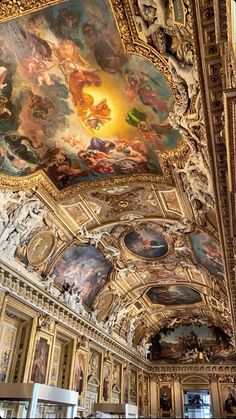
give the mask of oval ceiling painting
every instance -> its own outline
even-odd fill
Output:
[[[170,126],[168,119],[169,112],[173,107],[174,99],[166,80],[159,70],[144,58],[128,54],[124,51],[108,0],[74,0],[22,17],[1,25],[0,31],[1,47],[0,76],[1,99],[0,172],[10,176],[24,176],[42,169],[59,189],[86,180],[103,178],[108,176],[138,173],[148,173],[163,174],[155,150],[174,149],[178,144],[181,135]]]
[[[220,246],[219,246],[218,242],[214,239],[208,234],[204,232],[201,232],[196,234],[192,234],[190,236],[193,249],[198,263],[202,264],[210,273],[220,280],[224,280],[224,270],[223,263]]]
[[[100,251],[94,247],[88,246],[83,246],[73,245],[69,247],[57,261],[51,274],[56,274],[55,280],[55,284],[61,286],[66,286],[66,284],[73,285],[73,290],[81,291],[81,296],[84,304],[90,306],[96,295],[108,280],[108,275],[111,269],[111,266]]]
[[[188,286],[182,285],[166,285],[162,286],[152,287],[146,294],[153,304],[172,305],[181,305],[192,304],[197,303],[202,301],[201,297],[199,292],[195,290]]]
[[[138,256],[149,259],[157,259],[164,256],[168,253],[168,244],[166,240],[163,235],[156,231],[156,226],[153,224],[144,227],[140,227],[134,231],[131,231],[126,234],[124,238],[124,243],[128,250]]]

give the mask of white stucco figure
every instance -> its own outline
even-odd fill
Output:
[[[171,71],[175,70],[177,74],[182,80],[186,82],[188,89],[188,93],[189,99],[193,99],[192,98],[197,92],[197,88],[198,78],[197,71],[193,65],[185,64],[183,64],[177,60],[174,56],[170,55],[168,59],[169,66]]]
[[[133,264],[126,267],[120,268],[117,266],[116,265],[115,269],[117,273],[117,279],[123,280],[124,279],[131,273],[135,273],[136,272],[136,268]]]
[[[156,32],[161,28],[164,29],[169,28],[173,25],[173,21],[169,15],[168,17],[168,11],[165,5],[163,0],[138,0],[138,5],[140,9],[141,14],[143,17],[140,16],[136,17],[136,23],[141,25],[142,31],[146,37],[150,36]]]
[[[101,231],[97,231],[89,232],[85,226],[84,227],[83,226],[79,232],[79,235],[83,238],[87,239],[91,242],[89,243],[96,246],[94,247],[98,247],[98,246],[104,237],[107,236],[109,237],[109,233],[105,231],[106,232]]]
[[[137,321],[137,317],[132,317],[134,318],[131,318],[129,326],[129,330],[127,334],[126,339],[128,345],[132,346],[133,342],[133,338],[135,333]]]
[[[56,275],[54,274],[48,274],[46,278],[45,279],[42,284],[43,284],[45,291],[49,292],[50,294],[56,277]]]
[[[164,226],[165,227],[167,228],[169,233],[180,234],[186,233],[190,233],[192,231],[193,227],[192,222],[182,217],[180,219],[170,223],[170,222],[165,223]]]
[[[137,347],[137,349],[140,354],[142,358],[147,359],[148,356],[150,352],[150,348],[152,344],[150,343],[146,337],[144,337],[141,341]]]

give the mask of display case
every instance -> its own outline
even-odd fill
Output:
[[[138,406],[125,403],[118,403],[120,404],[112,403],[94,403],[93,408],[94,412],[100,411],[98,412],[108,413],[114,418],[138,418]]]
[[[54,387],[43,384],[25,383],[7,383],[3,384],[0,384],[0,417],[5,418],[71,418],[75,417],[77,412],[78,396],[77,392]]]

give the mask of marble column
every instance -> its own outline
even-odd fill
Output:
[[[156,378],[154,378],[150,377],[150,404],[151,418],[156,418],[158,417],[157,412],[157,385]]]
[[[182,387],[180,382],[178,378],[175,378],[174,383],[174,400],[175,414],[175,418],[181,418],[183,417],[182,410]]]
[[[211,395],[212,401],[213,417],[216,418],[220,418],[222,417],[221,412],[220,401],[220,397],[218,388],[218,384],[216,379],[213,379],[211,382]]]

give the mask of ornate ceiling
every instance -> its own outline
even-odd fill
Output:
[[[10,266],[50,294],[125,345],[132,347],[144,359],[151,348],[150,360],[158,361],[191,362],[196,360],[192,351],[203,352],[206,362],[223,360],[235,352],[233,300],[235,281],[232,260],[235,223],[233,219],[234,206],[229,197],[234,187],[234,146],[232,142],[230,119],[235,95],[225,92],[226,131],[222,131],[222,81],[217,77],[222,65],[218,44],[224,40],[213,18],[221,11],[214,8],[210,1],[172,0],[79,1],[71,0],[43,8],[49,3],[28,1],[22,7],[22,16],[14,19],[19,11],[10,1],[0,6],[3,17],[0,27],[0,171],[1,197],[0,242],[2,263]],[[225,143],[228,151],[228,173],[226,169],[227,160]],[[182,345],[182,352],[175,348],[177,343]]]

